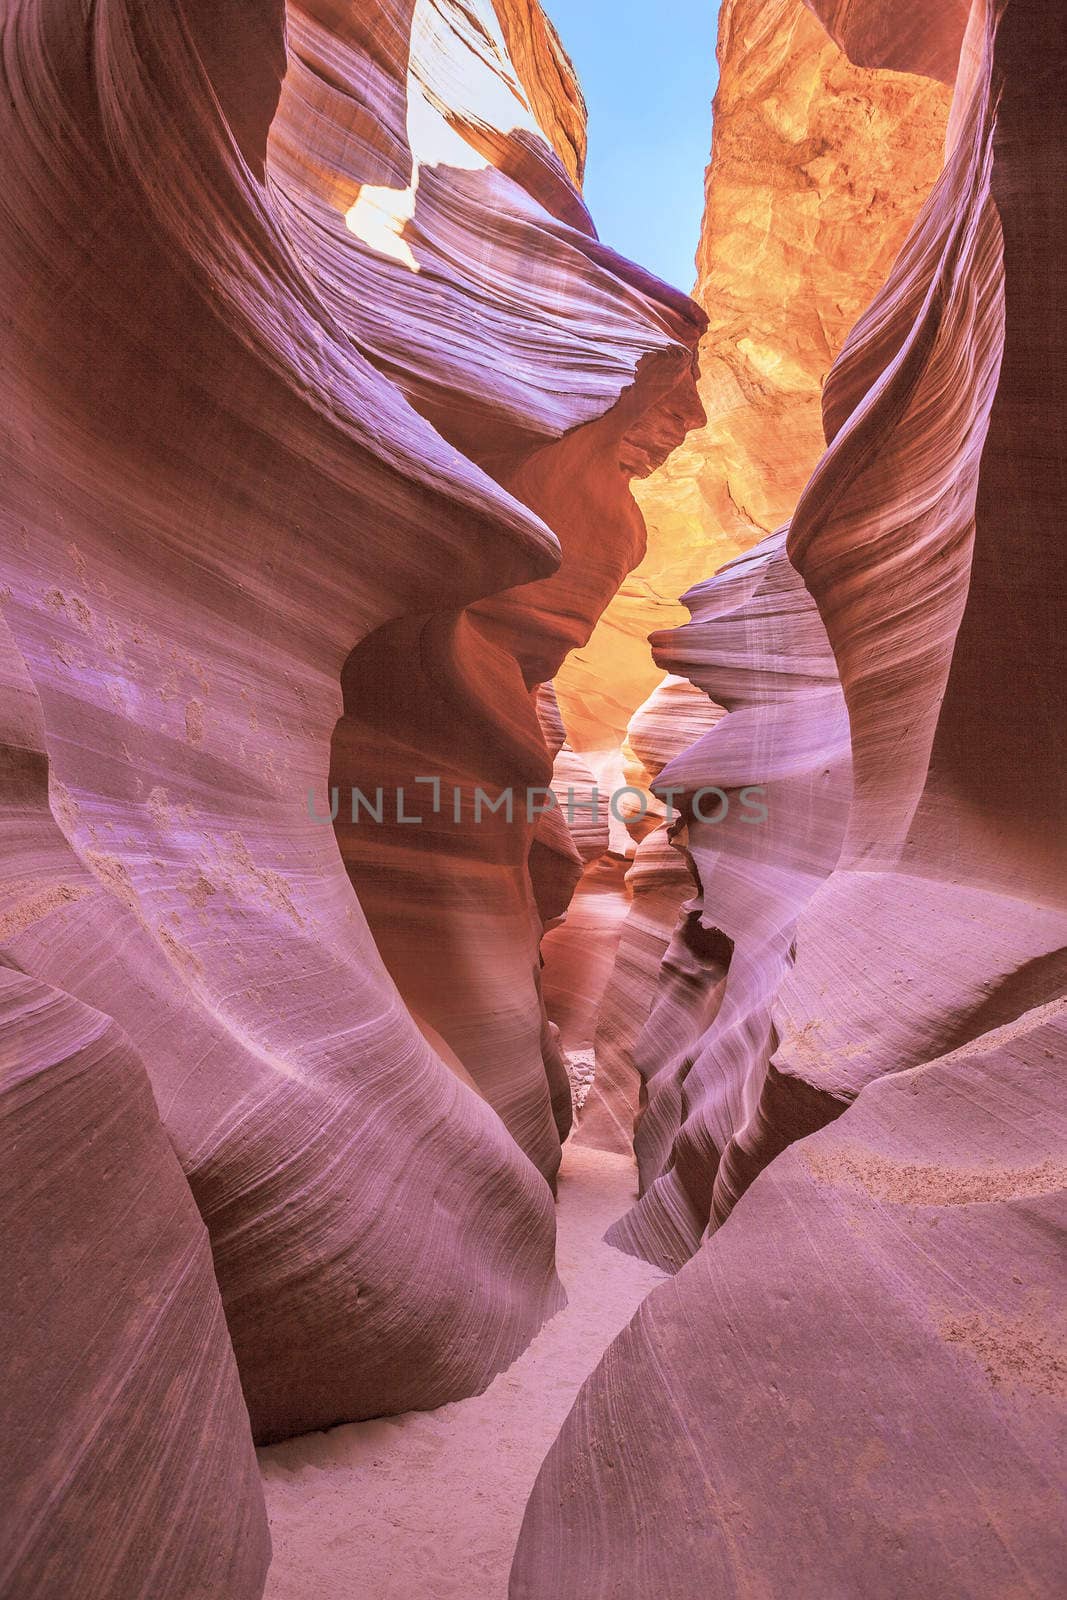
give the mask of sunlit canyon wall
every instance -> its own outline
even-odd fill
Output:
[[[924,76],[855,67],[801,0],[728,0],[720,12],[720,79],[694,292],[710,321],[700,349],[700,392],[707,419],[636,492],[648,526],[648,552],[608,607],[589,644],[571,655],[555,683],[573,746],[611,785],[627,781],[643,786],[722,714],[686,679],[686,656],[653,661],[647,637],[688,619],[681,595],[785,523],[824,447],[821,401],[824,379],[855,321],[877,291],[942,165],[950,89]],[[612,852],[587,872],[567,924],[546,942],[546,985],[573,1050],[596,1049],[598,1084],[580,1131],[584,1141],[619,1150],[631,1148],[637,1091],[636,1062],[673,1104],[657,1135],[658,1106],[643,1130],[642,1159],[654,1137],[657,1162],[677,1116],[678,1066],[718,998],[718,951],[694,952],[692,920],[674,942],[651,1021],[652,990],[694,881],[662,828],[645,839],[634,864],[634,840],[616,824]],[[678,985],[688,1013],[680,1030],[670,991]],[[722,677],[707,692],[729,692]],[[662,687],[664,665],[677,675]]]
[[[513,1574],[512,1599],[737,1595],[1053,1595],[1062,1583],[1062,1460],[1067,1328],[1057,1287],[1067,1173],[1063,1080],[1065,1025],[1064,451],[1064,48],[1059,8],[1038,3],[839,6],[810,0],[838,44],[870,77],[918,94],[927,75],[952,86],[944,168],[828,374],[821,398],[825,448],[781,527],[688,594],[689,623],[655,635],[656,662],[721,705],[695,744],[671,746],[668,729],[696,702],[672,681],[631,728],[683,813],[672,839],[689,867],[689,893],[658,975],[640,989],[670,905],[660,856],[633,869],[635,936],[620,952],[631,1017],[603,1009],[613,1073],[594,1084],[589,1137],[610,1142],[635,1123],[643,1198],[607,1237],[677,1272],[650,1297],[587,1383],[543,1469],[528,1510]],[[694,799],[701,785],[762,787],[767,819],[701,821]],[[725,11],[724,86],[728,89],[738,7]]]

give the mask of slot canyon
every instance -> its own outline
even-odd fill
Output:
[[[5,1258],[0,1600],[1054,1600],[1065,1592],[1067,1053],[1067,30],[1060,0],[722,0],[705,7],[719,67],[693,283],[675,288],[601,238],[582,183],[594,125],[550,0],[1,0],[0,282],[0,1189]],[[651,5],[646,25],[680,61],[704,45]]]

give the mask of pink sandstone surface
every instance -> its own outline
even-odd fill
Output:
[[[501,1600],[516,1537],[511,1600],[703,1600],[708,1595],[1053,1597],[1063,1586],[1065,1335],[1057,1279],[1064,1224],[1067,742],[1064,731],[1064,39],[1053,0],[724,0],[714,142],[694,302],[601,244],[582,196],[586,107],[566,50],[536,0],[97,0],[11,0],[0,22],[5,170],[0,187],[0,891],[0,1201],[15,1290],[5,1308],[0,1594],[7,1600],[259,1600],[272,1550],[254,1442],[280,1537],[269,1593]],[[596,813],[593,792],[626,783],[628,809]],[[713,821],[698,798],[712,786],[729,807]],[[556,1263],[556,1179],[566,1228]]]
[[[591,626],[640,548],[641,524],[626,479],[653,468],[699,414],[691,371],[701,316],[685,299],[599,246],[573,182],[575,138],[558,155],[534,118],[490,7],[294,5],[68,6],[60,0],[22,0],[5,15],[3,285],[14,314],[5,330],[2,594],[24,722],[5,767],[0,925],[5,966],[89,1033],[110,1027],[150,1144],[154,1113],[136,1075],[144,1070],[181,1169],[143,1165],[185,1205],[159,1255],[155,1295],[179,1378],[195,1359],[228,1398],[211,1408],[190,1389],[187,1425],[206,1439],[200,1495],[233,1547],[229,1593],[256,1594],[265,1561],[261,1503],[241,1464],[257,1439],[448,1400],[483,1389],[562,1302],[553,1266],[552,1178],[571,1111],[561,1059],[540,999],[530,831],[426,825],[411,856],[407,830],[376,829],[372,862],[328,818],[327,782],[395,785],[424,768],[465,784],[549,781],[552,764],[531,697]],[[202,1321],[224,1308],[205,1353],[183,1313],[167,1249],[200,1257]],[[64,1559],[78,1571],[102,1535],[90,1499],[62,1510]],[[196,1504],[168,1581],[181,1594],[203,1581]],[[64,1355],[31,1305],[25,1352],[47,1381]],[[102,1376],[129,1365],[129,1333],[97,1321]],[[32,1493],[4,1509],[17,1548],[50,1509]],[[152,1570],[135,1564],[115,1577],[114,1595],[154,1594]],[[5,1095],[36,1058],[30,1044],[5,1053]],[[526,43],[533,102],[546,95],[540,45]],[[104,1297],[140,1294],[132,1255]],[[136,1460],[115,1435],[112,1494]],[[192,1201],[210,1237],[213,1288]],[[121,1138],[101,1104],[100,1142]],[[41,1592],[31,1563],[18,1593]]]
[[[849,337],[823,392],[827,446],[786,527],[688,596],[693,622],[655,640],[657,659],[727,706],[728,715],[659,775],[687,787],[677,837],[698,879],[703,988],[674,1009],[672,1038],[656,1012],[677,981],[666,959],[647,1028],[663,1045],[645,1071],[636,1131],[643,1197],[607,1238],[678,1272],[651,1297],[583,1389],[532,1495],[512,1574],[512,1598],[737,1594],[825,1594],[1052,1595],[1062,1586],[1067,1337],[1060,1301],[1067,1139],[1063,1102],[1065,935],[1062,563],[1064,345],[1056,307],[1062,280],[1064,111],[1055,69],[1063,44],[1054,8],[1023,0],[996,7],[975,0],[963,39],[953,7],[922,7],[927,30],[894,29],[888,7],[855,7],[871,24],[855,54],[874,67],[942,73],[951,41],[959,59],[944,168],[882,288]],[[700,783],[764,783],[769,815],[763,829],[704,825],[690,803]]]
[[[660,636],[687,617],[682,598],[724,563],[743,554],[787,521],[825,445],[821,407],[824,379],[856,319],[881,285],[942,164],[949,93],[943,85],[909,73],[855,67],[799,0],[729,0],[720,18],[720,78],[695,292],[710,321],[700,347],[700,394],[708,418],[637,491],[649,531],[648,554],[612,601],[587,646],[573,653],[556,679],[572,742],[581,754],[632,739],[634,711],[664,673],[694,673],[696,628],[687,630],[681,656],[665,638],[651,657],[645,636]],[[602,1010],[598,1073],[578,1136],[607,1148],[630,1149],[641,1083],[656,1077],[656,1155],[648,1155],[651,1126],[642,1131],[645,1181],[656,1178],[661,1144],[669,1156],[688,1053],[705,1032],[722,992],[721,937],[706,969],[686,930],[697,927],[696,884],[684,857],[662,837],[639,847],[657,862],[654,942],[648,939],[649,900],[626,915],[648,881],[637,870],[609,909],[621,927],[618,977]],[[660,768],[704,736],[700,693],[663,706]],[[771,839],[736,826],[705,829],[707,847],[715,851],[727,840],[775,856]],[[707,750],[725,755],[724,739],[743,757],[764,714],[752,708]],[[746,633],[736,647],[738,671],[759,669],[761,645]],[[695,679],[714,701],[727,700],[729,685],[707,673]],[[778,798],[771,825],[789,827],[787,790]],[[841,714],[832,661],[821,674]],[[714,765],[697,768],[689,760],[687,773],[718,783]],[[759,782],[760,753],[737,787]],[[768,969],[760,983],[766,997],[777,977]],[[765,700],[779,691],[770,682],[759,692]],[[738,633],[749,624],[739,617],[727,625]],[[792,704],[783,702],[779,717],[792,720]],[[772,596],[766,626],[777,629]],[[812,761],[820,760],[819,734],[814,734]],[[813,607],[809,629],[822,633]],[[671,767],[665,784],[683,776]],[[732,915],[747,916],[744,899]],[[828,655],[824,635],[814,647]]]
[[[546,1461],[527,1510],[510,1589],[513,1600],[540,1600],[548,1594],[649,1600],[789,1594],[798,1596],[1055,1595],[1062,1582],[1062,1446],[1067,1380],[1057,1235],[1063,1224],[1062,1066],[1065,1024],[1062,1006],[936,1062],[879,1080],[837,1123],[787,1151],[757,1181],[713,1240],[671,1281],[653,1292],[589,1379]],[[1051,1156],[1050,1127],[1061,1131]]]

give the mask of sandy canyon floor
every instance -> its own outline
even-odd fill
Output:
[[[411,1413],[305,1436],[259,1451],[274,1549],[265,1600],[304,1600],[310,1594],[338,1600],[506,1600],[509,1570],[527,1500],[540,1466],[584,1380],[648,1293],[664,1276],[657,1268],[604,1245],[601,1235],[636,1196],[636,1170],[627,1158],[569,1145],[564,1152],[558,1203],[558,1260],[569,1303],[543,1330],[515,1365],[498,1377],[484,1395],[427,1413]]]

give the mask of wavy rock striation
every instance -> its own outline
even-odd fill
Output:
[[[638,841],[614,904],[619,923],[613,965],[604,990],[595,1032],[595,1078],[575,1134],[576,1143],[621,1153],[631,1152],[643,1089],[682,1048],[677,1029],[679,1022],[690,1034],[701,1029],[708,984],[699,958],[703,944],[694,892],[697,883],[687,855],[675,845],[676,821],[662,821]],[[626,780],[647,795],[650,818],[667,817],[667,807],[652,787],[673,756],[708,732],[726,712],[685,678],[667,676],[631,718],[624,749],[630,756]],[[720,986],[713,978],[709,990],[717,998]]]
[[[4,1040],[0,1111],[4,1156],[0,1195],[5,1217],[5,1262],[9,1287],[0,1321],[5,1360],[4,1501],[0,1517],[0,1590],[12,1600],[49,1600],[66,1595],[172,1597],[221,1593],[239,1600],[260,1595],[270,1556],[267,1522],[248,1420],[202,1221],[159,1120],[144,1069],[114,1023],[69,997],[7,967],[0,967],[0,1019]]]
[[[15,316],[4,330],[2,591],[17,675],[41,737],[5,780],[0,942],[5,963],[82,1014],[100,1013],[140,1058],[204,1224],[254,1434],[261,1439],[447,1400],[482,1389],[558,1305],[550,1189],[570,1097],[538,988],[537,937],[577,877],[571,842],[551,838],[552,873],[533,864],[533,828],[472,825],[471,790],[550,782],[553,757],[537,722],[533,693],[588,631],[642,545],[627,477],[653,469],[699,414],[691,372],[701,318],[691,304],[599,245],[575,185],[584,137],[574,76],[534,5],[292,3],[189,0],[164,8],[17,0],[3,20],[5,181],[0,273]],[[427,773],[462,789],[463,804],[415,827],[396,823],[396,789]],[[350,824],[349,789],[388,792],[382,825]],[[247,1448],[247,1425],[229,1401],[213,1423],[235,1460]],[[255,1515],[235,1494],[231,1536]],[[333,833],[329,784],[346,792]]]
[[[879,1081],[835,1124],[789,1150],[760,1178],[719,1233],[678,1276],[652,1293],[586,1384],[539,1476],[524,1522],[510,1590],[512,1600],[625,1594],[632,1600],[789,1592],[804,1597],[859,1594],[890,1600],[902,1594],[1056,1594],[1062,1569],[1058,1532],[1063,1513],[1061,1439],[1067,1390],[1066,1329],[1055,1288],[1067,1176],[1060,1076],[1067,1037],[1062,1006],[937,1062]]]
[[[996,99],[990,55],[977,17],[962,58],[947,165],[881,292],[856,326],[827,381],[824,404],[829,447],[799,501],[785,542],[777,535],[689,596],[694,622],[657,640],[660,663],[688,675],[733,714],[660,776],[686,789],[688,856],[696,871],[702,925],[730,941],[724,1005],[708,1025],[700,986],[681,996],[674,1043],[644,1053],[647,1105],[637,1137],[645,1194],[612,1238],[666,1265],[678,1265],[787,1142],[839,1114],[874,1077],[928,1060],[1060,992],[1067,976],[1062,905],[1063,732],[1030,630],[1036,618],[1054,660],[1055,559],[1025,560],[1007,617],[1003,562],[974,538],[983,509],[992,550],[1024,541],[1041,521],[1007,519],[1002,505],[1019,503],[1017,400],[1002,373],[1006,339],[1002,215],[992,189]],[[1035,759],[1030,721],[1007,717],[989,733],[983,708],[993,610],[1011,641],[1000,670],[1017,681],[1046,736]],[[699,784],[766,784],[767,824],[746,831],[737,809],[709,830],[691,810]],[[1018,259],[1045,252],[1048,204],[1038,192],[1029,198]],[[986,439],[995,405],[1004,417],[1004,440]],[[725,977],[717,949],[703,988]],[[983,475],[1012,494],[980,492]],[[1029,384],[1016,365],[1015,394]],[[1050,492],[1035,472],[1042,507]]]
[[[786,522],[824,447],[821,407],[823,381],[855,321],[881,285],[941,166],[949,91],[909,70],[873,72],[853,64],[799,0],[724,0],[720,14],[720,75],[694,293],[710,322],[700,347],[700,395],[707,419],[636,492],[648,529],[648,552],[608,607],[589,644],[573,654],[556,681],[571,740],[579,752],[620,745],[631,714],[662,676],[648,656],[647,637],[687,620],[678,596]]]
[[[614,1150],[635,1130],[642,1195],[610,1239],[675,1270],[587,1384],[538,1481],[515,1563],[514,1596],[767,1594],[1042,1593],[1055,1589],[1055,1424],[1065,1395],[1051,1248],[1063,1221],[1064,757],[1064,277],[1062,41],[1049,3],[927,0],[902,15],[885,0],[728,0],[698,306],[600,244],[580,193],[585,111],[571,65],[535,0],[98,0],[11,0],[0,23],[5,180],[0,195],[0,281],[8,307],[0,381],[0,1117],[8,1146],[0,1205],[15,1256],[0,1588],[20,1600],[259,1595],[270,1548],[251,1444],[481,1392],[559,1305],[551,1195],[582,1057],[602,1062],[581,1137]],[[602,818],[584,802],[625,776],[638,811]]]
[[[611,1241],[675,1268],[698,1248],[724,1174],[717,1157],[750,1120],[780,1145],[826,1120],[823,1100],[781,1107],[774,1074],[766,1066],[774,1042],[771,1005],[792,961],[797,915],[838,860],[852,787],[847,718],[835,666],[818,612],[789,560],[782,534],[773,536],[687,597],[694,621],[662,643],[676,652],[660,659],[714,693],[728,710],[697,743],[662,769],[656,787],[672,790],[683,815],[684,849],[698,892],[684,907],[674,950],[665,959],[647,1024],[637,1039],[633,1058],[643,1077],[642,1106],[635,1138],[643,1193],[637,1209],[612,1229]]]
[[[514,1570],[513,1597],[743,1593],[851,1594],[1057,1592],[1067,1328],[1056,1310],[1054,1255],[1064,1232],[1067,1128],[1056,1087],[1065,1055],[1065,755],[1062,525],[1067,476],[1058,450],[1067,372],[1060,307],[1065,239],[1057,193],[1067,136],[1055,62],[1063,56],[1055,7],[1024,0],[993,8],[975,0],[961,49],[958,6],[930,4],[896,29],[890,7],[825,8],[855,54],[874,68],[941,72],[951,40],[959,58],[945,167],[880,292],[851,334],[825,385],[826,449],[787,528],[688,596],[693,623],[657,640],[657,658],[727,706],[728,716],[659,775],[686,786],[684,844],[698,879],[704,988],[678,1009],[695,1027],[649,1071],[638,1137],[645,1194],[610,1237],[681,1271],[651,1297],[582,1392],[532,1496]],[[692,804],[698,783],[765,782],[768,816],[763,827],[702,826]]]
[[[798,0],[736,0],[722,8],[719,49],[721,68],[695,294],[710,318],[701,346],[700,393],[708,418],[637,491],[649,530],[649,553],[612,602],[587,646],[573,653],[556,680],[572,743],[585,752],[633,738],[629,711],[667,670],[688,674],[717,702],[731,703],[713,639],[706,646],[712,670],[701,672],[697,639],[711,615],[736,610],[739,590],[731,578],[720,596],[688,588],[786,522],[824,446],[821,400],[824,379],[852,324],[881,283],[941,165],[949,92],[925,77],[855,67]],[[749,1027],[769,1040],[767,1019],[754,1020],[780,981],[791,943],[789,922],[836,859],[830,818],[804,895],[795,886],[779,905],[778,957],[771,958],[765,914],[746,898],[754,848],[773,865],[778,845],[738,827],[740,787],[767,782],[770,728],[746,768],[747,743],[762,714],[751,706],[740,724],[663,779],[667,783],[720,785],[730,738],[734,817],[730,827],[704,827],[706,861],[741,850],[740,879],[727,891],[737,903],[711,920],[731,933],[708,939],[700,933],[701,885],[684,850],[672,861],[665,835],[646,842],[629,886],[638,903],[617,897],[613,920],[622,919],[616,975],[601,1011],[597,1080],[587,1102],[579,1137],[606,1148],[628,1149],[646,1080],[657,1106],[638,1143],[645,1187],[664,1174],[681,1120],[685,1082],[722,997],[724,938],[743,939],[750,907],[767,966],[742,1007]],[[778,558],[751,632],[729,646],[735,671],[761,673],[741,693],[769,705],[790,679],[803,692],[805,663],[770,681],[759,667],[761,652],[787,653],[772,606],[784,581],[793,611],[810,604]],[[667,1180],[680,1239],[642,1242],[660,1262],[676,1264],[695,1248],[707,1217],[706,1175],[696,1205]],[[662,767],[707,732],[689,700],[663,704]],[[794,646],[822,657],[815,676],[831,689],[836,674],[822,626],[810,616]],[[734,1119],[750,1092],[751,1039],[731,1075]],[[664,631],[681,621],[699,593],[698,621],[675,647]],[[791,751],[793,794],[780,796],[778,815],[800,802],[796,750]],[[698,1166],[705,1171],[714,1146],[704,1130]],[[813,768],[822,757],[818,732],[809,742]],[[653,660],[644,641],[653,630],[660,643]],[[733,1125],[719,1116],[719,1149]],[[841,739],[839,694],[830,713]],[[796,715],[791,697],[778,717]],[[727,621],[737,635],[747,619]]]
[[[797,914],[838,859],[846,778],[842,767],[843,707],[826,630],[773,531],[787,521],[823,449],[822,396],[827,370],[861,311],[882,283],[942,164],[949,92],[921,76],[856,67],[798,0],[735,0],[721,11],[721,69],[696,292],[711,323],[701,345],[701,394],[709,418],[639,490],[650,531],[649,554],[560,679],[561,704],[585,726],[594,701],[575,702],[577,678],[595,664],[616,695],[633,665],[642,689],[663,669],[683,674],[736,715],[712,740],[692,717],[692,702],[664,706],[663,764],[702,742],[661,780],[691,794],[703,785],[729,788],[731,810],[723,823],[702,824],[689,810],[690,838],[702,842],[674,867],[674,912],[663,873],[657,874],[658,938],[649,943],[640,924],[619,970],[620,1006],[603,1015],[604,1067],[587,1103],[586,1126],[592,1142],[627,1148],[644,1081],[653,1105],[638,1141],[644,1188],[665,1178],[657,1193],[673,1216],[639,1244],[663,1264],[677,1264],[697,1246],[709,1213],[714,1164],[735,1130],[749,1116],[770,1051],[769,1003],[784,976]],[[697,1067],[723,995],[727,940],[740,951],[718,1033],[730,1037],[732,1065]],[[782,782],[765,826],[754,829],[741,789]],[[683,595],[696,620],[673,637],[664,628],[684,615],[681,603],[646,605],[648,594]],[[672,1173],[675,1139],[685,1121],[698,1149]],[[706,573],[762,540],[758,553],[708,584]],[[670,869],[664,840],[642,847]],[[654,661],[636,647],[656,627]],[[820,790],[838,791],[820,822]],[[811,691],[806,732],[796,722]],[[716,1087],[696,1091],[706,1067]],[[609,713],[607,738],[618,737]]]
[[[464,610],[438,605],[377,630],[353,651],[342,674],[346,710],[334,737],[331,785],[407,796],[406,815],[424,813],[422,825],[411,825],[391,805],[377,826],[339,818],[340,847],[382,955],[410,1008],[444,1039],[530,1158],[553,1179],[570,1116],[558,1072],[543,1056],[545,1023],[538,995],[540,920],[530,901],[531,829],[516,825],[530,790],[545,804],[553,767],[530,695],[583,640],[643,547],[643,524],[627,485],[632,474],[647,472],[701,415],[694,392],[692,350],[703,324],[694,306],[599,246],[584,208],[529,115],[517,118],[513,80],[502,75],[503,49],[453,15],[454,45],[441,42],[450,12],[424,4],[414,10],[406,129],[418,173],[402,243],[411,260],[391,262],[374,249],[326,248],[321,233],[349,242],[332,195],[348,174],[282,174],[295,230],[316,219],[306,247],[312,264],[326,260],[336,312],[446,439],[543,518],[559,540],[563,560],[553,577],[509,589]],[[563,911],[573,882],[549,909]],[[278,123],[290,116],[284,91]],[[386,293],[393,314],[379,314]]]
[[[0,619],[0,1032],[0,1190],[8,1289],[0,1315],[5,1381],[0,1527],[0,1592],[14,1600],[50,1600],[63,1595],[174,1597],[216,1592],[256,1600],[270,1559],[270,1543],[248,1418],[202,1219],[160,1120],[144,1065],[113,1020],[19,970],[11,955],[76,907],[99,911],[99,892],[71,855],[65,875],[47,870],[59,833],[47,812],[47,763],[39,703],[6,624]]]

